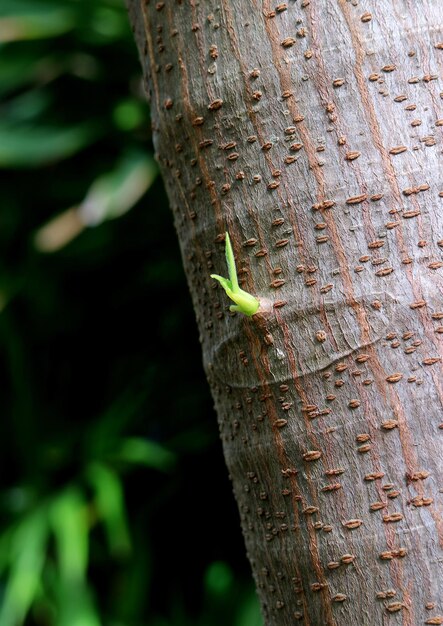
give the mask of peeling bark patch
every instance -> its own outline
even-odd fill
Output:
[[[285,39],[281,41],[281,44],[283,48],[289,48],[293,46],[296,42],[296,39],[292,37],[286,37]]]
[[[208,110],[213,111],[219,110],[223,105],[223,100],[219,98],[214,100],[207,106]]]
[[[368,197],[367,194],[362,194],[355,196],[351,197],[346,200],[346,204],[351,205],[359,204],[367,200]]]
[[[358,528],[363,524],[363,520],[359,519],[351,519],[341,523],[346,528],[350,530],[353,530]]]
[[[394,373],[396,374],[392,374],[386,377],[386,381],[391,383],[395,383],[400,381],[403,377],[403,374],[401,373]]]
[[[322,455],[323,454],[319,451],[309,451],[304,454],[303,455],[303,459],[308,462],[314,461],[320,459]]]

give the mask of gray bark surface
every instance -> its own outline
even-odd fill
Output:
[[[440,0],[290,0],[281,3],[255,0],[127,0],[142,60],[151,106],[155,147],[171,203],[200,332],[205,368],[216,405],[225,456],[239,508],[246,545],[267,626],[357,626],[443,624],[443,277],[443,185],[442,174],[443,118],[443,6]],[[243,288],[260,298],[264,309],[251,318],[229,312],[229,301],[209,273],[227,275],[224,257],[224,231],[229,230]]]

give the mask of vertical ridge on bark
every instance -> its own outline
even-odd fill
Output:
[[[443,624],[443,325],[443,182],[442,178],[443,108],[443,11],[438,0],[291,0],[274,4],[267,0],[127,0],[150,97],[154,143],[172,208],[200,332],[205,368],[217,409],[221,437],[266,625],[356,626]],[[251,319],[231,314],[223,292],[208,277],[213,271],[224,273],[224,231],[231,235],[242,287],[268,305]]]

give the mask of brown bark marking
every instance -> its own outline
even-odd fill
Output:
[[[206,182],[206,186],[209,191],[211,199],[211,204],[214,208],[217,228],[220,233],[228,229],[233,234],[232,219],[231,220],[231,228],[227,227],[222,215],[221,199],[213,183],[204,155],[201,155],[198,146],[194,140],[194,150],[197,157],[200,168]],[[183,55],[178,50],[178,58],[183,77],[182,85],[183,101],[186,109],[191,120],[195,118],[199,112],[194,111],[191,102],[187,69],[183,59]],[[204,44],[200,35],[201,28],[196,28],[195,33],[202,75],[205,73],[204,56],[205,55]],[[205,81],[209,101],[212,102],[216,99],[216,95],[215,91],[211,89],[209,82]],[[222,143],[222,138],[219,126],[215,121],[214,125],[219,137],[219,143]],[[196,18],[196,6],[194,0],[191,0],[192,15]],[[197,133],[203,138],[203,132],[197,126]],[[225,166],[224,171],[226,181],[228,181],[228,172]],[[194,24],[198,24],[198,20]],[[191,133],[191,139],[193,138]]]
[[[189,0],[193,18],[193,27],[192,29],[195,34],[195,38],[197,46],[201,73],[202,77],[206,74],[205,57],[205,47],[203,39],[203,35],[204,31],[197,15],[197,6],[200,4],[194,0]],[[210,103],[216,102],[212,110],[216,110],[219,108],[218,95],[214,90],[210,81],[203,81],[208,95],[208,99]]]
[[[347,293],[347,302],[353,309],[356,313],[359,325],[362,332],[363,343],[370,343],[370,332],[363,307],[355,299],[353,292],[352,279],[349,272],[347,258],[342,245],[334,219],[326,211],[325,216],[325,220],[330,230],[334,248],[343,278],[344,287]],[[318,193],[317,199],[319,203],[325,201],[325,183],[323,175],[317,163],[316,157],[316,153],[312,140],[303,121],[299,126],[299,131],[304,143],[310,166],[312,170],[317,183]],[[266,20],[266,29],[271,46],[274,65],[278,72],[281,84],[283,89],[289,89],[291,84],[290,76],[287,70],[281,65],[281,56],[277,34],[272,24],[272,20]],[[300,116],[300,112],[295,103],[291,100],[287,105],[294,118]],[[264,7],[269,11],[269,0],[264,1]]]
[[[321,591],[324,601],[324,607],[326,615],[326,625],[331,626],[336,624],[332,611],[332,603],[328,588],[324,571],[320,562],[318,550],[316,542],[315,530],[308,520],[308,525],[310,540],[310,552],[315,571],[319,582],[324,586]],[[291,343],[290,333],[288,327],[277,310],[276,315],[283,333],[284,339],[284,343],[294,383],[297,393],[304,404],[305,405],[309,404],[309,400],[306,395],[302,386],[299,382],[300,378],[297,368],[294,352]],[[306,478],[314,500],[317,500],[315,491],[315,487],[310,480],[309,472],[306,470]],[[303,411],[305,426],[308,433],[313,431],[308,419]],[[318,450],[318,443],[316,447]]]
[[[362,333],[362,343],[371,344],[370,331],[363,306],[357,302],[354,295],[352,279],[348,269],[347,259],[333,218],[326,214],[325,219],[328,225],[341,270],[348,303],[356,313],[359,326]],[[348,19],[346,20],[353,40],[358,62],[355,73],[362,94],[365,94],[364,102],[366,111],[370,112],[371,122],[371,127],[374,132],[374,142],[381,154],[389,181],[396,197],[401,199],[400,191],[395,178],[395,173],[391,162],[385,153],[377,121],[369,98],[361,69],[361,65],[363,61],[363,52],[359,42],[352,30]],[[399,398],[392,389],[388,389],[391,407],[399,422],[399,430],[404,458],[409,471],[415,471],[418,466],[413,446],[413,442]],[[319,203],[325,199],[324,179],[316,164],[315,151],[307,131],[302,122],[299,126],[299,131],[306,149],[306,152],[319,188]],[[266,28],[273,52],[274,63],[279,74],[283,90],[290,88],[290,78],[281,65],[277,37],[270,24],[271,20],[266,20]],[[369,345],[368,350],[371,354],[374,367],[373,371],[375,380],[382,395],[386,398],[386,384],[385,380],[387,375],[380,363],[373,347]],[[288,107],[294,116],[299,116],[300,113],[294,102],[289,102]],[[395,568],[401,570],[401,564],[395,563]],[[410,626],[407,621],[403,621],[405,626]],[[343,0],[338,1],[343,7]],[[345,6],[346,17],[349,17]]]
[[[265,28],[271,47],[271,53],[274,66],[278,73],[282,91],[290,90],[291,86],[291,78],[289,72],[282,66],[280,44],[278,40],[278,33],[273,19],[265,19]],[[325,201],[325,182],[321,169],[318,165],[316,157],[316,153],[314,145],[305,123],[303,121],[297,125],[300,135],[301,135],[310,166],[313,172],[318,188],[318,194],[317,198],[319,203]],[[293,119],[303,118],[299,109],[293,98],[288,100],[288,108],[292,115]],[[266,12],[269,12],[270,6],[270,0],[263,0],[263,7]]]
[[[264,145],[265,139],[260,123],[258,115],[253,109],[250,103],[252,100],[253,90],[248,81],[248,73],[242,60],[243,57],[237,39],[234,26],[234,17],[229,2],[222,0],[221,5],[225,14],[227,30],[231,44],[234,56],[238,62],[243,80],[243,84],[246,95],[245,101],[247,113],[256,134],[260,141],[261,145]],[[265,151],[264,156],[269,168],[271,174],[276,168],[269,152]],[[295,218],[291,223],[296,241],[301,241],[301,233],[296,222]],[[279,188],[277,192],[282,208],[285,205],[282,193]],[[301,255],[303,260],[303,248],[301,248]],[[262,235],[261,241],[265,240]],[[268,268],[270,269],[269,263]]]
[[[253,109],[251,103],[253,100],[253,90],[248,81],[248,73],[243,62],[243,56],[240,51],[240,47],[236,35],[234,25],[234,17],[230,6],[230,2],[225,0],[221,0],[221,5],[225,13],[226,25],[234,56],[238,63],[243,80],[243,85],[246,95],[244,100],[248,116],[261,145],[265,145],[266,141],[259,122],[258,115]],[[276,169],[269,152],[265,150],[264,156],[269,166],[270,172]]]
[[[391,559],[389,563],[389,567],[392,579],[398,588],[405,594],[405,585],[402,583],[404,574],[403,559]],[[382,524],[383,532],[385,536],[387,546],[390,550],[394,550],[398,547],[397,539],[398,535],[394,527],[389,524]],[[376,445],[371,447],[371,458],[375,472],[381,471],[380,458]],[[375,435],[378,429],[377,425],[369,418],[368,418],[371,440],[375,440]],[[379,496],[379,501],[384,501],[386,497],[385,493],[382,489],[381,483],[377,481],[376,486]],[[364,394],[365,413],[370,417],[371,411],[367,394]],[[405,614],[403,618],[403,626],[413,626],[412,623],[405,621]],[[384,398],[386,399],[384,387],[381,391]],[[404,451],[404,445],[402,441],[402,448]],[[407,443],[411,445],[409,440],[409,436]],[[414,459],[415,464],[418,462]]]
[[[160,104],[159,96],[160,90],[157,79],[156,72],[154,71],[155,65],[155,58],[154,47],[151,32],[151,25],[147,6],[143,0],[139,0],[140,12],[143,18],[145,39],[150,61],[151,70],[150,75],[152,81],[157,114],[160,119],[163,114],[163,110]],[[189,218],[192,213],[192,209],[188,200],[188,196],[182,186],[179,178],[175,178],[175,183],[177,189],[178,189],[188,213]],[[204,256],[201,246],[197,244],[197,240],[195,240],[195,250],[204,263]],[[205,166],[204,160],[199,157],[199,161],[201,161],[202,173]],[[164,116],[164,126],[168,128],[168,122]],[[206,168],[206,174],[208,183],[210,178]],[[195,232],[194,222],[191,219],[192,228]],[[208,188],[212,194],[212,186],[208,185]],[[196,150],[197,156],[200,152]],[[188,96],[189,103],[189,94],[186,92]],[[172,20],[170,15],[171,25]],[[184,101],[186,104],[186,97]]]
[[[316,550],[316,542],[315,531],[312,526],[312,522],[308,518],[307,523],[310,545],[309,551],[310,550],[311,557],[314,561],[314,553],[317,557],[317,562],[319,562],[318,553]],[[299,487],[295,476],[291,474],[290,477],[291,492],[294,494],[292,500],[293,504],[293,508],[297,507],[297,502],[296,498],[301,498],[301,491]],[[303,587],[302,597],[303,607],[303,621],[306,626],[310,626],[311,622],[309,614],[309,606],[306,594]],[[302,580],[300,571],[296,566],[296,572],[299,579]]]
[[[352,19],[349,6],[345,0],[338,0],[338,4],[342,12],[349,31],[355,55],[356,62],[354,66],[354,74],[359,90],[363,107],[367,114],[369,129],[372,135],[374,144],[380,154],[388,182],[394,197],[400,206],[402,205],[402,196],[396,178],[395,170],[384,146],[376,114],[370,98],[362,68],[364,61],[365,53]],[[406,251],[403,246],[402,254],[406,255]]]
[[[272,393],[267,378],[262,373],[263,369],[271,376],[271,371],[270,364],[262,347],[263,346],[260,335],[267,333],[266,322],[257,315],[256,320],[258,327],[258,334],[254,333],[250,324],[244,324],[245,332],[249,342],[256,372],[266,396],[266,405],[269,417],[270,425],[274,438],[275,446],[281,470],[288,468],[292,465],[287,457],[281,432],[275,425],[278,419],[278,415],[275,408],[275,403],[271,401]],[[302,496],[295,475],[291,474],[290,479],[292,496],[291,500],[294,517],[294,523],[299,524],[300,518],[298,508],[298,503]],[[315,532],[309,519],[308,518],[307,524],[310,540],[310,552],[314,569],[319,577],[323,574],[316,549],[315,536]],[[309,617],[308,604],[304,588],[302,586],[302,598],[304,610],[304,623],[308,626],[311,624]],[[298,578],[301,580],[302,576],[296,561],[294,561],[294,567]],[[260,354],[263,367],[257,361],[257,354]],[[336,626],[334,621],[330,626]]]
[[[316,63],[315,70],[312,74],[312,78],[317,88],[323,107],[326,110],[330,102],[334,102],[335,98],[335,92],[330,88],[322,52],[323,47],[318,34],[316,13],[318,8],[316,3],[311,3],[306,7],[308,12],[311,28],[311,36],[313,44],[312,49]],[[369,214],[369,200],[362,203],[362,210],[363,220],[368,234],[367,241],[372,241],[376,239],[376,233]],[[362,173],[357,161],[353,159],[348,159],[350,169],[354,172],[358,184],[363,194],[367,194],[368,190],[363,178]],[[336,109],[334,109],[333,120],[329,117],[330,120],[336,130],[337,140],[345,134],[342,121]],[[343,154],[348,153],[348,147],[344,144],[337,143]]]
[[[221,232],[227,230],[233,233],[233,222],[232,218],[229,220],[232,226],[228,227],[222,217],[222,209],[220,196],[211,180],[211,177],[204,157],[199,154],[198,147],[194,150],[198,156],[198,161],[202,172],[206,179],[211,198],[211,204],[214,206],[217,229]],[[197,14],[197,6],[194,0],[190,0],[190,2],[193,18],[193,28],[197,45],[200,66],[202,77],[206,71],[205,62],[205,47],[202,32]],[[192,119],[198,114],[192,111],[192,107],[190,103],[189,84],[187,77],[187,71],[181,55],[180,54],[179,59],[181,68],[186,80],[186,86],[184,102],[188,104],[188,108]],[[209,81],[204,81],[209,101],[214,104],[214,102],[218,103],[217,94]],[[214,129],[218,135],[220,145],[224,144],[220,125],[214,120]],[[223,170],[226,183],[229,183],[229,173],[225,164]],[[249,287],[253,290],[253,284]],[[219,108],[218,105],[212,110]]]
[[[411,432],[407,425],[406,417],[399,397],[390,386],[388,386],[389,400],[389,404],[393,410],[395,417],[398,422],[398,426],[400,441],[403,453],[403,457],[410,474],[415,472],[419,466],[414,444],[414,440]],[[374,366],[372,371],[374,375],[374,379],[382,396],[386,399],[386,373],[379,362],[375,351],[372,346],[368,346],[367,350],[372,356],[371,362]],[[430,508],[430,512],[435,524],[439,544],[443,547],[443,519],[438,511],[433,504]],[[422,482],[414,483],[414,487],[419,496],[423,491],[423,487]],[[400,576],[402,568],[399,561],[395,560],[390,564],[398,569],[398,576]],[[414,626],[408,622],[403,622],[408,626]],[[392,541],[391,550],[395,547]],[[384,526],[386,533],[386,524]]]
[[[151,34],[152,27],[148,13],[147,3],[143,2],[143,0],[139,0],[140,12],[143,18],[145,39],[148,55],[149,55],[151,72],[150,73],[150,77],[152,81],[155,101],[156,111],[158,118],[163,118],[163,124],[165,128],[168,128],[168,121],[164,113],[164,109],[161,105],[159,98],[160,90],[155,70],[156,65],[155,58],[154,45]],[[156,117],[153,114],[153,119]],[[153,128],[154,130],[154,123]]]
[[[332,346],[338,351],[338,345],[329,322],[324,303],[324,299],[321,294],[319,285],[316,285],[314,290],[311,291],[315,296],[315,300],[313,302],[318,310],[320,318],[325,328],[327,328],[329,332],[329,336]],[[297,240],[302,242],[303,238],[296,225],[296,214],[293,201],[289,194],[289,190],[286,189],[287,195],[287,206],[289,210],[288,213],[290,219],[290,223],[293,230],[294,234],[298,239]],[[303,244],[300,247],[300,257],[305,265],[308,261],[305,254],[305,248]],[[312,263],[311,257],[309,260]]]
[[[347,303],[355,311],[362,334],[362,343],[371,343],[369,327],[363,306],[355,300],[353,290],[352,279],[349,272],[347,260],[333,217],[326,212],[325,219],[331,234],[331,239],[334,245],[334,250],[340,267],[344,285],[347,295]],[[318,193],[317,199],[319,203],[325,201],[325,183],[323,175],[317,163],[316,156],[316,152],[305,124],[302,122],[298,127],[304,144],[310,165],[317,183]],[[277,70],[283,90],[289,89],[291,85],[291,80],[289,75],[281,63],[281,54],[279,46],[277,34],[272,24],[272,20],[265,20],[266,30],[271,46],[274,65]],[[292,98],[288,104],[288,106],[294,119],[300,116],[300,112]],[[269,0],[264,1],[264,7],[269,11]]]
[[[372,104],[362,69],[365,56],[365,52],[356,29],[353,24],[349,6],[345,0],[337,0],[340,7],[349,31],[355,54],[356,62],[354,66],[354,74],[359,90],[362,104],[367,116],[368,120],[369,129],[372,135],[374,144],[380,155],[389,186],[394,197],[400,206],[402,206],[402,199],[400,190],[397,182],[394,168],[391,159],[384,146],[375,110]],[[405,245],[402,229],[396,229],[396,237],[403,259],[409,258]],[[416,292],[415,284],[412,279],[410,267],[406,266],[406,273],[416,300],[421,299],[422,295]]]
[[[423,68],[425,75],[431,75],[430,56],[429,52],[430,48],[426,45],[424,45],[424,39],[418,39],[419,47],[423,60],[423,64],[427,66],[427,69]],[[439,113],[439,108],[436,103],[441,99],[438,93],[438,98],[434,91],[434,81],[430,81],[428,84],[428,91],[433,105],[433,109],[437,120]],[[409,14],[416,16],[416,22],[418,22],[417,5],[415,2],[407,2]],[[430,31],[434,30],[436,25],[427,23]],[[409,37],[414,32],[412,29],[408,29],[407,34]],[[412,40],[415,45],[417,42],[413,37]]]
[[[332,607],[326,575],[320,561],[317,543],[316,531],[309,516],[305,519],[309,537],[309,551],[314,571],[321,586],[320,591],[324,601],[322,607],[326,611],[326,626],[336,626],[332,611]],[[300,377],[297,371],[293,350],[290,344],[290,332],[276,310],[276,317],[283,332],[285,340],[284,341],[293,375],[292,377],[298,394],[304,405],[309,404],[309,400],[299,382]],[[248,324],[245,329],[252,348],[251,353],[260,353],[264,368],[268,375],[272,377],[270,363],[261,347],[262,342],[259,336],[267,334],[266,323],[259,316],[255,316],[257,324],[258,336],[253,332]],[[273,432],[281,468],[289,467],[290,463],[287,457],[282,435],[280,431],[275,425],[278,418],[274,404],[268,397],[266,402],[271,418],[271,427]],[[297,503],[300,499],[305,507],[309,504],[303,498],[295,475],[290,476],[291,489],[294,496],[292,502],[295,521],[299,519]],[[318,493],[310,478],[308,468],[306,468],[306,479],[313,503],[319,506]],[[254,356],[253,357],[257,374],[267,395],[271,395],[269,385],[266,378],[261,375],[261,369]],[[306,430],[310,435],[313,445],[317,450],[320,446],[312,433],[312,426],[307,417],[303,414]],[[303,593],[303,600],[305,611],[305,624],[309,625],[308,607],[305,595]],[[300,578],[300,571],[296,573]]]
[[[322,608],[326,611],[327,626],[336,626],[332,611],[332,605],[326,575],[320,561],[317,543],[316,531],[311,520],[307,516],[306,523],[309,535],[309,551],[313,565],[324,601]],[[298,373],[293,349],[291,342],[289,329],[276,310],[276,317],[283,332],[285,345],[296,391],[305,406],[309,404],[309,399],[304,391],[303,386],[298,382],[302,379]],[[289,465],[282,436],[278,428],[274,425],[278,417],[273,402],[267,399],[268,408],[272,416],[271,425],[273,431],[281,467],[285,467]],[[261,347],[260,337],[254,336],[248,324],[246,331],[251,343],[255,345],[257,351],[261,353],[264,367],[269,376],[272,376],[270,364]],[[298,497],[293,500],[294,518],[298,520],[297,499],[301,499],[305,507],[309,504],[303,498],[295,476],[291,475],[290,480],[293,493]],[[313,502],[319,509],[318,494],[315,486],[311,481],[308,468],[305,468],[306,478]],[[314,447],[318,449],[319,445],[312,433],[312,426],[309,420],[303,412],[305,427],[311,438]],[[266,378],[262,377],[260,373],[260,366],[256,364],[256,371],[261,380],[263,388],[267,390],[266,395],[270,389]],[[257,315],[259,334],[266,334],[266,326]],[[306,600],[303,596],[304,606]]]
[[[372,357],[371,362],[374,379],[381,395],[388,402],[392,409],[396,419],[399,424],[399,433],[405,462],[410,473],[415,472],[418,468],[418,463],[414,448],[413,438],[408,428],[406,418],[400,399],[392,386],[386,383],[387,372],[383,368],[379,361],[375,350],[372,346],[368,346],[368,352]]]
[[[339,0],[339,4],[348,26],[356,57],[356,64],[354,68],[354,73],[359,87],[363,105],[369,117],[370,127],[373,134],[375,144],[382,158],[389,183],[394,196],[401,206],[402,202],[400,192],[395,176],[395,171],[383,145],[379,125],[367,89],[362,70],[364,51],[357,34],[352,24],[349,8],[345,0]],[[405,461],[412,467],[418,467],[411,434],[407,428],[406,417],[401,407],[401,403],[396,393],[390,403],[399,422],[403,427],[398,427]],[[423,310],[419,312],[423,327],[428,338],[437,348],[441,356],[443,348],[436,340],[429,314]],[[440,545],[443,545],[443,524],[438,513],[433,506],[432,514],[438,535]],[[417,288],[417,282],[413,281],[410,269],[406,265],[408,278],[416,301],[422,298],[421,292]],[[441,403],[443,403],[442,387],[437,377],[432,373],[432,377]],[[379,376],[375,377],[382,389],[384,385],[384,371],[378,363]],[[397,229],[400,236],[403,253],[406,253],[403,237]],[[443,363],[440,370],[443,371]]]
[[[201,154],[198,148],[198,137],[196,141],[191,134],[191,139],[201,172],[205,180],[206,186],[209,192],[211,200],[211,204],[214,208],[217,228],[220,232],[225,230],[224,222],[221,210],[221,202],[212,180],[204,155]],[[197,114],[192,107],[189,91],[189,85],[187,69],[182,57],[181,52],[177,50],[178,54],[178,61],[182,76],[182,94],[184,107],[191,121]],[[202,137],[202,131],[197,129],[197,133]]]
[[[430,313],[424,308],[419,312],[425,334],[432,344],[434,344],[438,351],[440,356],[443,356],[443,347],[442,343],[437,341],[429,314]],[[443,409],[443,390],[441,382],[443,371],[443,358],[439,377],[432,369],[431,376]],[[428,64],[428,70],[424,72],[431,75],[431,69],[429,65],[429,56],[428,47],[422,44],[423,40],[419,40],[421,53],[425,64]],[[428,89],[436,118],[438,117],[439,111],[437,104],[435,95],[429,87]],[[417,216],[420,239],[424,239],[424,237],[421,214]],[[412,200],[415,210],[420,211],[420,206],[416,195]],[[410,13],[417,15],[415,3],[408,3]],[[414,291],[414,295],[417,300],[421,298],[421,292]],[[409,278],[412,285],[416,285],[411,276]],[[440,543],[443,536],[439,531]],[[434,518],[436,516],[434,511]]]
[[[245,204],[248,213],[253,221],[254,221],[261,249],[264,249],[264,243],[265,239],[262,227],[261,226],[256,212],[253,207],[249,204],[248,199],[246,199]],[[265,255],[265,262],[268,272],[268,274],[271,278],[272,274],[272,270],[270,262],[267,255]]]
[[[283,335],[289,366],[290,366],[291,378],[298,396],[302,402],[303,406],[307,406],[311,404],[311,402],[301,382],[303,380],[303,376],[298,371],[293,344],[290,337],[290,333],[287,325],[277,308],[275,315]],[[310,420],[305,411],[302,411],[302,415],[306,430],[315,450],[319,450],[320,446],[318,441],[313,432],[313,422]],[[311,491],[313,499],[317,505],[318,504],[317,495],[318,495],[315,491]],[[331,458],[329,460],[330,465],[333,465]]]
[[[159,117],[161,113],[161,108],[159,100],[159,88],[156,75],[153,69],[155,66],[155,60],[154,47],[152,39],[150,32],[151,31],[149,18],[148,11],[144,2],[140,0],[139,7],[140,5],[140,11],[143,17],[145,38],[147,46],[147,50],[149,54],[151,71],[151,79],[153,84],[154,90],[155,101],[157,110]]]
[[[253,90],[248,81],[248,74],[242,59],[242,56],[235,32],[234,25],[234,20],[230,4],[224,0],[221,0],[221,5],[224,11],[227,31],[232,48],[234,57],[237,61],[240,69],[243,80],[243,85],[246,95],[244,101],[246,108],[247,114],[261,145],[265,144],[265,140],[257,114],[253,109],[251,105]],[[264,237],[254,211],[250,208],[248,212],[253,215],[253,218],[256,224],[261,246],[263,248]],[[269,153],[266,151],[263,156],[269,167],[270,173],[276,169]],[[266,257],[266,264],[270,278],[272,274],[270,263]],[[280,189],[277,194],[282,202]]]
[[[206,183],[207,188],[211,197],[211,203],[215,206],[217,226],[219,226],[221,221],[220,214],[220,208],[217,195],[213,186],[209,184],[211,180],[208,168],[207,168],[205,159],[202,156],[198,148],[198,139],[203,137],[201,131],[196,138],[191,134],[191,140],[201,171]],[[188,86],[189,84],[187,70],[179,48],[177,45],[177,57],[179,66],[182,72],[183,79],[181,82],[182,90],[182,97],[184,108],[190,120],[194,119],[197,115],[192,106]],[[180,178],[176,178],[176,184],[180,190],[180,194],[188,210],[188,217],[193,213],[189,203],[187,195],[181,184]],[[170,7],[167,7],[168,18],[171,25],[174,24]],[[158,87],[156,82],[154,82],[154,88],[157,92]],[[191,220],[193,230],[195,231],[194,222]],[[142,7],[145,5],[142,0]],[[158,103],[158,93],[157,96]]]
[[[284,334],[286,351],[290,365],[294,383],[302,379],[298,373],[293,348],[291,341],[289,329],[277,312],[276,314]],[[404,586],[402,582],[403,569],[403,565],[401,561],[393,558],[389,564],[392,578],[396,582],[397,587],[403,590]],[[395,549],[397,544],[396,540],[397,534],[394,528],[384,523],[382,526],[386,541],[387,546],[391,549]],[[309,399],[307,398],[302,386],[295,384],[297,392],[299,396],[305,404],[309,404]],[[374,461],[374,471],[380,471],[379,456],[377,455],[375,445],[371,450]],[[367,348],[371,352],[375,363],[381,367],[377,360],[376,354],[374,350]],[[366,397],[366,415],[371,416],[368,399]],[[381,485],[377,484],[377,488],[381,499],[384,494],[381,490]],[[384,385],[381,390],[382,396],[387,400]],[[310,424],[305,418],[305,424],[308,431]],[[402,621],[405,626],[414,626],[406,621]],[[343,492],[341,491],[341,501],[343,507]],[[377,427],[372,424],[373,433]],[[353,544],[351,536],[349,545]],[[384,384],[384,377],[381,379]]]
[[[193,141],[194,151],[197,156],[200,168],[205,179],[211,198],[211,202],[215,208],[216,214],[217,227],[222,230],[222,219],[220,213],[221,209],[219,199],[214,187],[211,183],[211,177],[204,158],[201,155],[195,140]],[[151,34],[151,26],[146,4],[141,0],[140,3],[141,13],[143,16],[145,37],[149,54],[151,68],[155,68],[155,60],[154,47]],[[177,50],[178,61],[183,75],[184,81],[182,81],[183,88],[182,92],[184,105],[189,115],[189,119],[193,119],[196,115],[192,108],[188,86],[187,71],[179,50]],[[157,114],[160,118],[163,113],[163,109],[160,104],[159,95],[159,87],[155,71],[151,71],[151,77],[153,85]],[[179,187],[182,198],[188,211],[188,218],[192,214],[192,210],[189,204],[186,193],[182,188],[179,178],[176,178],[175,184]],[[173,24],[170,9],[168,6],[168,12],[170,23]],[[167,129],[168,124],[165,119],[164,125]]]
[[[434,521],[436,527],[437,533],[437,537],[439,542],[439,546],[443,548],[443,512],[440,506],[439,510],[436,503],[433,503],[430,507],[430,513]]]
[[[364,308],[355,298],[352,279],[349,271],[346,254],[343,248],[333,217],[326,214],[325,219],[328,224],[343,278],[343,283],[346,291],[348,304],[355,311],[362,336],[362,343],[367,344],[373,358],[374,370],[374,375],[381,393],[386,398],[386,373],[379,362],[375,351],[371,345],[370,330]],[[397,395],[390,390],[390,403],[394,411],[398,416],[403,428],[398,429],[403,433],[402,442],[404,447],[405,461],[411,464],[414,457],[411,437],[407,430],[406,420]],[[302,123],[299,128],[313,172],[319,187],[319,202],[323,201],[325,197],[323,176],[316,165],[315,150],[308,134]],[[281,66],[280,55],[276,33],[272,31],[271,20],[266,20],[266,27],[273,51],[274,64],[279,74],[283,89],[289,88],[290,78]],[[375,142],[377,147],[382,146],[378,125],[374,115],[376,133]],[[289,107],[293,116],[301,115],[294,102],[290,102]],[[398,187],[395,180],[395,174],[389,159],[389,176],[394,179],[394,184],[399,195]],[[416,468],[417,464],[408,466],[413,472]],[[373,112],[368,96],[367,98],[369,107]],[[363,74],[359,69],[360,78]],[[264,2],[268,9],[268,3]]]
[[[194,20],[193,25],[193,30],[195,33],[195,38],[197,45],[200,67],[202,76],[206,74],[205,59],[205,49],[202,32],[197,15],[197,10],[195,0],[190,0],[190,4]],[[214,185],[210,185],[210,191],[213,205],[216,212],[217,229],[221,231],[226,229],[223,225],[223,221],[221,215],[221,199]],[[214,90],[210,81],[203,81],[208,95],[208,101],[214,105],[215,101],[217,105],[212,107],[213,111],[219,109],[218,100],[218,95]],[[219,124],[214,118],[214,130],[218,133],[219,139],[219,143],[223,143]],[[223,169],[226,182],[228,182],[229,178],[226,164]],[[204,165],[208,177],[210,177],[206,165]],[[204,157],[198,160],[202,168],[200,161],[204,162]],[[187,92],[189,98],[189,89]]]
[[[249,84],[247,71],[243,63],[242,56],[235,32],[233,14],[229,2],[222,0],[221,4],[225,13],[226,24],[234,55],[239,65],[242,74],[244,86],[247,98],[245,98],[248,116],[262,145],[265,140],[259,121],[258,116],[249,104],[252,99],[252,89]],[[290,222],[294,235],[295,241],[301,242],[303,239],[297,221],[292,201],[286,188],[286,205],[290,208]],[[324,325],[329,326],[323,300],[320,296],[319,288],[312,290],[313,296],[315,293],[317,307]],[[268,163],[271,173],[276,168],[269,153],[265,151],[265,158]],[[303,245],[301,245],[299,251],[300,256],[303,263],[308,262]],[[285,206],[282,191],[279,188],[278,195],[282,206]],[[330,334],[333,344],[337,345],[332,332]],[[312,257],[308,263],[312,264]]]
[[[354,68],[354,74],[358,85],[362,103],[368,117],[369,127],[373,137],[375,145],[380,154],[388,182],[394,197],[400,206],[402,206],[402,199],[400,190],[396,179],[395,170],[384,146],[377,118],[367,87],[362,68],[365,56],[365,52],[356,29],[353,24],[349,4],[344,0],[337,0],[342,12],[348,28],[355,53],[356,62]],[[431,321],[424,311],[419,311],[424,329],[428,338],[437,348],[441,357],[443,348],[436,342],[435,335],[431,326]],[[415,300],[420,300],[423,296],[417,284],[413,279],[411,270],[407,263],[406,272]],[[404,259],[409,258],[405,245],[403,234],[400,229],[396,229],[398,241]],[[436,388],[441,402],[443,403],[442,389],[438,384]],[[440,368],[443,374],[443,362]]]

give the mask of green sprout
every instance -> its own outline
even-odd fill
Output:
[[[216,280],[221,284],[229,298],[235,302],[235,305],[230,306],[230,311],[240,312],[248,316],[254,315],[257,311],[260,305],[259,300],[239,287],[236,266],[232,246],[228,232],[227,231],[225,241],[226,245],[225,250],[227,266],[228,267],[229,279],[220,276],[212,273],[210,277]]]

